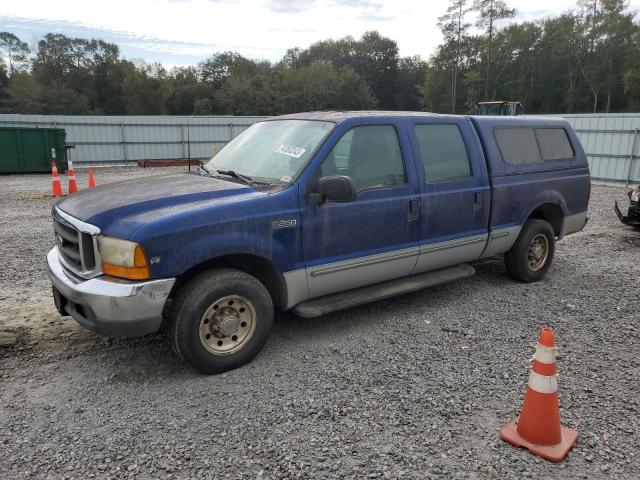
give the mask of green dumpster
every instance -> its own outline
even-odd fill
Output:
[[[60,171],[65,171],[67,167],[67,158],[65,148],[65,141],[66,133],[64,129],[56,128],[34,128],[0,127],[0,173],[39,172],[51,172],[51,161],[55,159],[57,167]]]

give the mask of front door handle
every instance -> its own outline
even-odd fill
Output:
[[[420,203],[418,199],[414,199],[409,201],[408,214],[408,221],[414,221],[418,219],[419,215],[419,213]]]

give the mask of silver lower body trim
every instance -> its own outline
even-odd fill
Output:
[[[355,288],[409,275],[412,271],[415,265],[419,250],[418,246],[410,248],[361,257],[310,268],[307,269],[307,277],[309,298],[315,298],[332,293],[349,290]]]
[[[513,245],[519,236],[522,226],[515,226],[511,227],[494,230],[490,233],[486,248],[484,250],[481,255],[482,258],[490,257],[507,252]]]
[[[287,303],[285,309],[289,309],[302,302],[309,299],[309,292],[307,280],[307,271],[304,269],[298,269],[300,270],[290,271],[283,274],[287,290]]]
[[[577,214],[569,215],[564,218],[563,224],[561,232],[560,237],[561,238],[567,235],[581,231],[585,227],[588,220],[587,215],[588,211],[584,211]]]
[[[420,253],[413,273],[418,273],[425,272],[470,261],[479,258],[486,245],[487,239],[487,234],[456,239],[432,244],[420,245]]]
[[[162,321],[162,312],[169,294],[175,282],[174,278],[136,282],[131,282],[107,276],[102,276],[86,280],[70,275],[59,261],[57,246],[48,253],[46,263],[47,273],[53,285],[56,304],[61,313],[69,315],[86,328],[101,334],[113,336],[139,336],[157,332]]]

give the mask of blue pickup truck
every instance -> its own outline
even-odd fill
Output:
[[[138,337],[164,328],[178,356],[199,372],[215,373],[235,368],[251,360],[261,349],[269,334],[275,313],[290,310],[301,317],[311,317],[470,276],[475,270],[467,262],[503,254],[508,274],[522,282],[540,281],[551,266],[556,239],[581,230],[586,224],[591,182],[585,154],[569,123],[561,119],[456,116],[400,112],[316,112],[274,117],[252,125],[200,168],[191,172],[154,176],[101,186],[63,199],[52,210],[56,245],[46,257],[57,310],[99,334]]]

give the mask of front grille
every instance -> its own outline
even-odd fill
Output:
[[[94,244],[94,239],[91,233],[81,231],[58,216],[54,214],[53,223],[56,244],[62,261],[65,266],[74,273],[84,276],[90,275],[96,271],[96,254]]]

